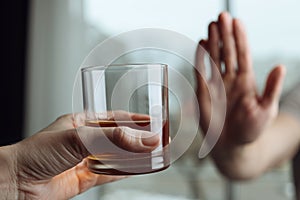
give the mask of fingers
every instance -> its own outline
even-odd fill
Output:
[[[267,79],[266,87],[263,96],[263,105],[267,106],[272,104],[274,103],[278,103],[280,96],[282,88],[282,86],[285,74],[285,67],[281,65],[280,65],[276,67],[270,72],[270,73]]]
[[[233,23],[234,37],[235,39],[237,56],[238,60],[237,59],[238,65],[238,69],[239,73],[248,72],[252,72],[252,62],[251,57],[250,50],[247,37],[246,32],[240,20],[234,18]]]
[[[58,131],[63,130],[70,129],[82,126],[85,126],[86,122],[85,119],[86,121],[85,113],[74,113],[72,114],[66,114],[59,117],[52,123],[48,126],[45,128],[41,130],[44,131]],[[126,111],[119,110],[117,111],[111,111],[104,113],[99,113],[95,114],[95,118],[102,119],[102,118],[110,120],[115,120],[113,119],[126,121],[143,120],[149,120],[150,116],[145,114],[133,113],[126,112]]]
[[[117,110],[115,111],[110,111],[102,113],[99,113],[95,114],[98,119],[116,120],[124,121],[141,120],[149,120],[150,118],[150,116],[145,114],[136,113],[132,113],[125,111],[121,110]]]
[[[207,89],[206,86],[205,73],[205,65],[204,60],[206,49],[208,48],[208,44],[207,41],[203,40],[202,39],[199,43],[199,44],[196,51],[196,59],[195,68],[194,72],[197,83],[197,91],[198,97],[201,93],[201,97],[204,95]]]
[[[147,131],[140,130],[134,129],[127,127],[103,128],[93,127],[87,127],[85,126],[77,128],[77,133],[81,141],[89,153],[90,154],[100,154],[106,152],[116,153],[137,152],[137,153],[144,152],[150,152],[158,146],[160,142],[160,138],[158,134]]]
[[[221,69],[222,61],[225,65],[225,74],[235,75],[236,71],[241,72],[250,72],[252,65],[250,50],[245,30],[241,22],[237,19],[232,19],[228,13],[224,12],[219,15],[218,21],[210,23],[208,30],[208,39],[207,44],[205,48],[209,53],[213,61],[218,68],[221,73],[223,73]]]
[[[106,134],[113,143],[125,150],[133,152],[151,152],[156,147],[159,145],[160,139],[158,134],[153,133],[145,131],[141,131],[134,129],[133,129],[126,127],[117,127],[119,128],[115,128],[112,134]]]
[[[231,16],[228,13],[224,12],[222,13],[221,13],[218,19],[218,24],[220,35],[222,41],[222,45],[221,52],[222,50],[222,55],[225,65],[225,73],[228,74],[235,74],[236,58],[235,39],[233,33],[233,29],[232,20]]]
[[[211,58],[221,73],[221,66],[220,49],[220,36],[218,28],[218,24],[216,22],[212,22],[209,26],[208,37],[208,47]]]
[[[76,170],[76,174],[77,176],[73,179],[81,180],[79,183],[79,193],[81,193],[92,187],[103,184],[116,181],[122,179],[129,177],[127,176],[122,176],[120,175],[116,176],[104,175],[96,174],[92,172],[89,171],[87,167],[87,159],[84,159],[83,161],[74,168],[72,169]],[[70,181],[69,184],[71,184]]]
[[[212,77],[211,76],[212,80],[218,71],[222,72],[221,71],[221,67],[220,50],[220,38],[217,24],[216,22],[212,22],[209,26],[209,36],[207,41],[205,40],[201,40],[198,47],[196,55],[197,55],[196,60],[196,64],[197,70],[196,74],[198,74],[197,80],[201,83],[206,75],[204,58],[206,54],[206,52],[210,54],[211,60],[210,58],[211,63]],[[200,76],[201,73],[203,77]]]
[[[206,72],[205,69],[205,62],[204,64],[205,53],[207,50],[208,46],[208,42],[205,40],[201,40],[198,45],[196,52],[196,65],[195,63],[196,70],[197,80],[203,79],[202,78],[201,76],[205,77]]]

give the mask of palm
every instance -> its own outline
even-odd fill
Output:
[[[245,73],[237,76],[232,80],[225,80],[224,83],[226,88],[227,94],[227,114],[224,127],[223,133],[229,135],[227,136],[233,140],[237,140],[237,142],[250,142],[254,140],[270,122],[274,119],[277,112],[278,108],[269,104],[264,104],[263,98],[259,96],[257,92],[254,78],[250,75]]]
[[[20,189],[22,190],[23,194],[26,199],[47,199],[51,196],[51,199],[68,199],[87,190],[92,187],[98,185],[105,183],[115,181],[124,177],[119,177],[100,175],[94,174],[88,171],[83,161],[75,167],[60,174],[50,179],[43,181],[23,180],[26,181],[26,185],[22,184]]]
[[[206,82],[202,76],[197,76],[198,86],[197,90],[200,109],[200,124],[205,133],[210,125],[213,126],[223,124],[222,135],[228,140],[235,141],[239,143],[250,142],[256,139],[274,118],[278,110],[278,100],[281,88],[283,77],[283,66],[276,67],[270,74],[267,81],[264,93],[259,95],[256,88],[249,47],[244,29],[240,22],[236,20],[232,20],[228,14],[224,13],[219,17],[218,22],[211,23],[209,27],[209,35],[208,40],[202,40],[198,48],[204,48],[210,55],[212,62],[212,74],[210,79]],[[204,66],[203,55],[198,56],[198,71],[204,73]],[[222,115],[224,108],[222,108],[222,101],[225,101],[224,106],[226,106],[226,114],[225,119],[211,116],[215,115]],[[222,90],[224,90],[224,94],[222,98],[222,94]],[[220,68],[224,65],[225,69]],[[213,106],[213,112],[211,109]]]

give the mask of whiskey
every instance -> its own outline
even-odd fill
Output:
[[[133,129],[137,129],[146,131],[150,131],[150,120],[143,120],[129,121],[123,120],[125,121],[106,120],[87,120],[85,124],[87,125],[85,126],[100,127],[119,127],[124,126],[129,127]]]
[[[102,154],[92,155],[88,156],[88,166],[89,170],[95,173],[101,174],[114,175],[133,175],[151,173],[163,170],[169,167],[170,158],[169,153],[168,147],[169,141],[169,124],[167,120],[160,121],[160,124],[154,123],[162,130],[153,130],[152,122],[149,118],[145,120],[122,121],[108,120],[90,120],[86,121],[86,126],[97,127],[128,127],[139,130],[157,132],[161,134],[161,142],[159,146],[154,151],[145,153],[135,153],[131,152],[121,153],[111,153],[107,152]]]

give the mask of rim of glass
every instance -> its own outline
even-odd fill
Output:
[[[136,69],[156,68],[157,67],[167,68],[168,65],[167,64],[159,63],[125,63],[123,64],[117,64],[105,65],[101,65],[89,66],[81,68],[82,73],[83,72],[95,70],[103,70],[109,68],[116,68],[120,69],[120,67],[124,68],[125,69],[131,69],[133,66]]]

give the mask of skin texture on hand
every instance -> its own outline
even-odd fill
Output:
[[[85,157],[90,154],[82,143],[74,126],[74,119],[72,115],[64,115],[56,120],[56,121],[38,133],[16,144],[0,148],[0,199],[68,199],[87,190],[92,187],[124,178],[124,176],[114,176],[100,175],[90,172],[86,166],[86,162]],[[107,128],[103,131],[101,128],[81,127],[83,124],[77,124],[75,125],[80,127],[82,132],[86,134],[92,133],[91,135],[96,138],[107,137],[111,139],[114,143],[118,145],[122,143],[124,148],[130,151],[139,152],[146,152],[155,149],[159,142],[159,136],[148,132],[143,132],[134,137],[126,133],[127,129],[111,128]],[[152,142],[145,145],[143,142],[143,134],[150,134]],[[123,139],[118,139],[121,134]]]
[[[278,110],[278,103],[284,74],[284,70],[283,66],[277,66],[269,75],[264,94],[260,96],[257,91],[250,53],[249,45],[248,45],[245,31],[241,23],[238,19],[233,19],[226,13],[222,13],[219,17],[218,22],[212,22],[209,26],[209,36],[208,40],[201,40],[200,45],[207,50],[222,75],[227,97],[227,115],[224,130],[224,132],[232,134],[234,137],[228,135],[238,143],[246,143],[255,140],[259,133],[276,117]],[[199,101],[202,105],[201,110],[210,109],[210,100],[214,97],[210,97],[205,87],[199,87],[198,93]],[[210,113],[207,110],[204,115],[206,123],[210,117]],[[225,71],[222,70],[221,66],[224,62]],[[244,130],[241,134],[236,133],[240,130]],[[204,129],[207,124],[203,124],[202,126]],[[204,82],[200,78],[198,82]]]
[[[204,65],[197,65],[196,75],[197,83],[197,92],[200,109],[200,125],[204,133],[208,128],[209,124],[217,124],[223,122],[217,120],[211,123],[211,112],[221,112],[217,107],[211,108],[212,100],[218,98],[219,87],[215,82],[215,73],[220,73],[225,87],[227,105],[224,126],[220,138],[212,152],[214,160],[220,170],[227,176],[234,179],[246,179],[255,177],[269,169],[277,165],[282,161],[291,158],[299,146],[299,123],[289,115],[278,113],[279,100],[285,72],[284,66],[280,65],[276,66],[269,74],[266,82],[264,91],[261,95],[257,91],[249,45],[248,43],[245,29],[240,20],[236,19],[232,19],[228,13],[224,12],[219,15],[218,20],[210,24],[208,30],[208,39],[200,41],[199,48],[204,48],[209,54],[211,58],[211,62],[219,70],[211,69],[212,76],[209,79],[204,76],[197,75],[198,72],[205,73]],[[203,59],[200,55],[198,63],[204,63]],[[289,129],[288,133],[283,136],[282,131],[287,133],[286,129]]]

